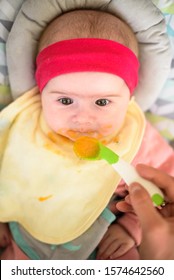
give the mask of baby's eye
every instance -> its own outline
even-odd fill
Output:
[[[57,100],[64,105],[69,105],[73,103],[73,100],[71,98],[67,98],[63,97],[65,98],[61,98]]]
[[[105,106],[109,104],[111,102],[109,100],[105,99],[99,99],[97,100],[96,100],[95,104],[99,106]]]

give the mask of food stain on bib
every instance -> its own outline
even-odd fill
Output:
[[[43,197],[45,196],[41,197],[40,197],[37,199],[41,202],[42,202],[51,198],[52,196],[53,198],[53,195],[49,195],[47,196]]]

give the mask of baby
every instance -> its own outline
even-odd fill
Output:
[[[75,140],[84,135],[96,138],[123,156],[129,161],[133,160],[133,164],[140,162],[156,166],[174,175],[174,167],[170,162],[174,156],[171,149],[151,126],[145,123],[143,114],[131,97],[138,82],[138,45],[135,35],[128,25],[118,18],[105,12],[88,10],[79,10],[67,13],[57,18],[46,28],[41,37],[38,50],[36,73],[36,79],[40,94],[39,98],[41,103],[43,119],[54,136],[61,140],[62,145],[59,150],[69,150]],[[137,248],[141,240],[141,229],[134,213],[130,213],[117,217],[106,207],[113,195],[123,198],[126,193],[124,182],[119,183],[119,179],[115,178],[115,174],[102,164],[100,170],[89,171],[88,176],[96,173],[96,179],[91,186],[89,198],[86,203],[82,201],[88,194],[85,187],[81,186],[80,175],[80,170],[75,182],[83,188],[78,204],[83,204],[86,215],[82,216],[82,222],[93,214],[87,212],[91,205],[91,209],[97,209],[95,219],[86,226],[74,239],[84,244],[81,252],[78,246],[63,242],[51,249],[55,252],[51,254],[49,242],[43,242],[44,238],[37,240],[36,235],[32,236],[31,231],[23,224],[10,223],[11,234],[19,247],[29,258],[54,259],[68,258],[73,259],[88,259],[96,247],[95,258],[100,259],[139,259]],[[152,154],[153,148],[153,139],[155,145],[161,148],[162,152],[157,155]],[[94,169],[98,162],[93,163],[85,163],[84,168]],[[67,193],[76,192],[76,185],[72,182],[72,190],[65,187]],[[98,181],[106,187],[101,188],[93,194],[94,187],[98,188]],[[103,216],[107,222],[102,231],[98,225],[103,223]],[[6,230],[1,230],[1,242],[7,234]],[[20,243],[19,231],[25,241],[25,247]],[[39,197],[40,201],[47,200],[52,196]],[[74,164],[81,167],[78,159],[74,159]],[[69,199],[69,205],[73,198],[70,194]],[[11,244],[11,235],[7,242]],[[70,224],[70,219],[64,222]],[[68,255],[63,251],[68,249]],[[70,207],[65,203],[64,208]],[[109,194],[105,193],[108,187]],[[18,237],[15,233],[18,228]],[[60,213],[54,215],[59,217]],[[165,152],[165,159],[162,158]],[[100,201],[104,200],[103,205]],[[101,173],[103,169],[105,174]]]
[[[105,59],[105,63],[108,63],[107,59],[108,53],[104,54],[105,57],[97,58],[97,54],[89,53],[84,64],[90,63],[93,59],[95,65],[90,70],[85,66],[78,65],[79,69],[74,71],[68,68],[66,75],[57,75],[47,82],[46,85],[39,85],[41,92],[43,113],[47,122],[52,130],[74,141],[79,137],[83,135],[89,135],[107,143],[113,140],[120,130],[123,124],[132,92],[128,86],[122,78],[111,73],[105,73],[105,68],[100,69],[102,61],[98,59]],[[129,48],[133,53],[130,52],[137,64],[136,57],[138,53],[138,47],[136,37],[130,28],[122,21],[114,16],[103,12],[89,11],[75,11],[64,15],[53,21],[44,32],[41,38],[39,46],[39,51],[57,42],[78,38],[96,38],[113,40]],[[98,258],[117,258],[124,254],[132,248],[135,243],[134,239],[117,223],[113,223],[109,228],[106,234],[100,244],[98,252]],[[93,43],[94,52],[102,51],[111,52],[113,47],[109,51],[109,45],[110,41],[104,41],[104,46],[100,40]],[[67,41],[62,48],[69,46],[70,51],[77,47],[82,47],[81,44],[87,45],[90,49],[91,40],[87,41],[77,41],[78,46],[73,46],[74,41]],[[39,67],[44,67],[47,73],[46,65],[40,65],[38,61],[37,79],[38,84],[42,84],[41,75],[44,75]],[[129,71],[128,64],[124,63],[124,56],[119,60],[119,68],[126,66],[126,71]],[[68,64],[80,62],[71,61],[67,59]],[[133,61],[130,67],[134,68]],[[112,60],[108,62],[112,65]]]

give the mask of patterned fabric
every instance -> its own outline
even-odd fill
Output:
[[[18,12],[21,5],[24,1],[25,0],[0,0],[0,110],[4,107],[11,102],[12,98],[11,97],[9,84],[7,67],[6,62],[6,58],[5,51],[7,38],[13,24],[13,22]]]
[[[170,74],[162,90],[158,99],[147,114],[146,115],[148,119],[158,130],[162,135],[167,140],[172,144],[170,145],[174,145],[174,0],[156,0],[158,1],[153,0],[154,4],[156,4],[158,8],[160,8],[163,13],[164,14],[167,26],[167,30],[170,40],[173,52],[173,59],[172,61]]]

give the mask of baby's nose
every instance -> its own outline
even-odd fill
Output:
[[[95,117],[94,111],[93,113],[89,108],[81,109],[83,108],[79,109],[76,113],[73,118],[73,121],[80,124],[88,124],[88,125],[92,123],[93,121],[94,123]]]

